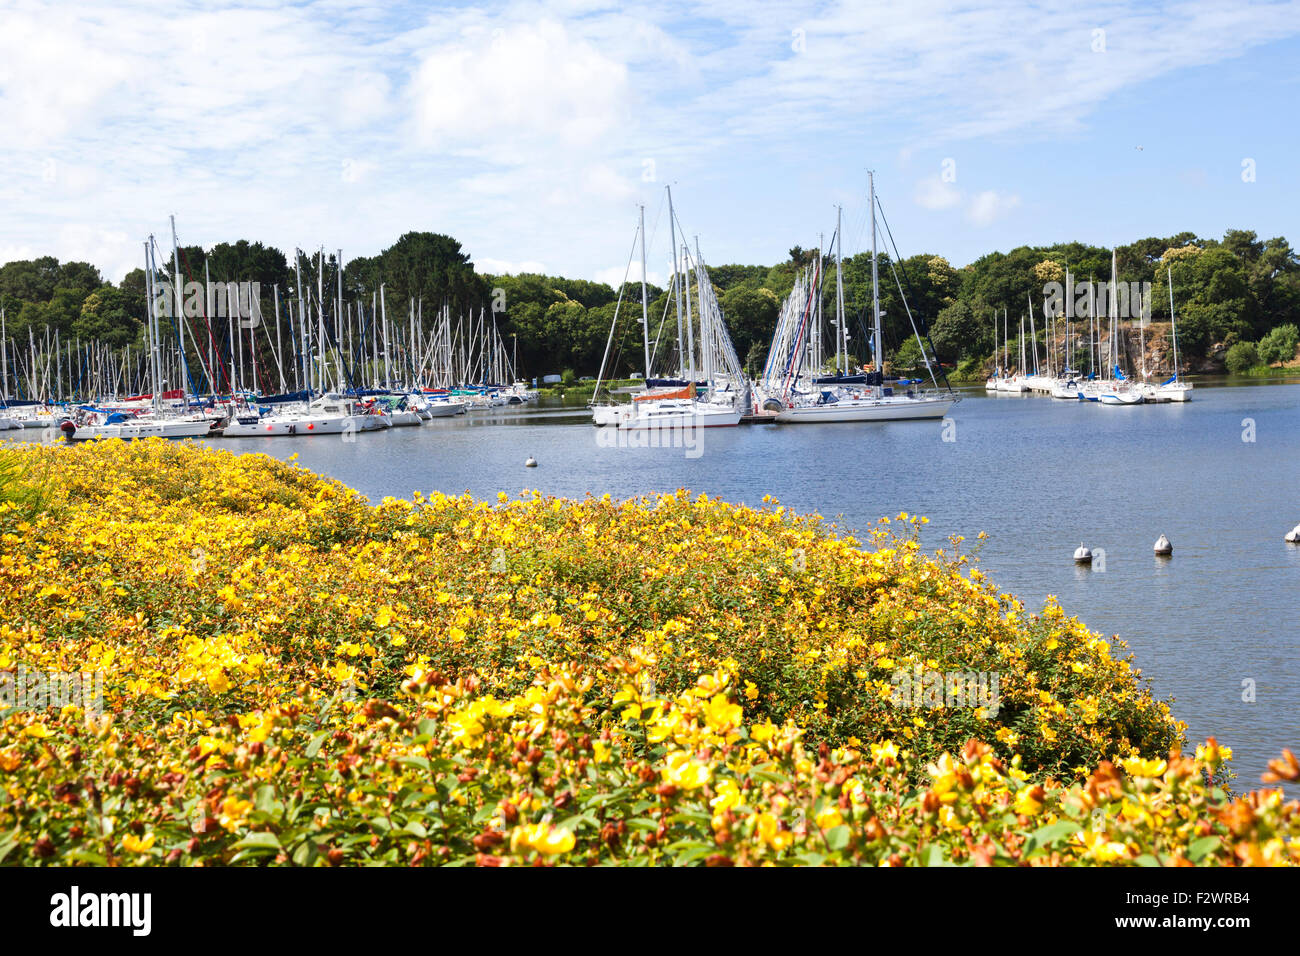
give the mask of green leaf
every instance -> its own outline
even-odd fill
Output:
[[[953,866],[954,864],[945,857],[943,849],[939,844],[930,844],[924,854],[922,866],[931,867],[938,867]]]
[[[273,815],[280,807],[279,803],[275,800],[275,788],[270,785],[264,785],[259,787],[254,799],[254,805],[256,809],[265,813]]]
[[[309,743],[305,751],[306,756],[310,758],[314,758],[320,750],[328,735],[329,734],[321,734],[313,738]]]
[[[683,845],[691,847],[673,857],[673,863],[676,865],[685,865],[705,857],[714,852],[715,847],[702,845],[697,845],[691,846],[688,843]],[[683,844],[675,844],[675,846]]]
[[[824,836],[827,844],[831,849],[838,852],[843,850],[847,847],[850,835],[850,828],[846,825],[842,824],[836,826],[825,832]]]
[[[107,861],[102,855],[86,850],[76,850],[67,855],[68,860],[95,866],[107,866]]]
[[[669,823],[684,822],[694,823],[701,826],[706,826],[710,824],[711,819],[710,815],[701,811],[695,811],[683,810],[672,815],[669,819]]]
[[[1031,833],[1026,842],[1023,857],[1028,857],[1054,844],[1065,837],[1081,831],[1082,827],[1074,821],[1064,820],[1043,826]]]
[[[262,831],[248,834],[234,844],[232,848],[239,849],[254,848],[268,850],[278,850],[282,848],[277,836],[273,833]]]
[[[1189,846],[1187,852],[1187,859],[1194,863],[1198,863],[1221,845],[1220,837],[1211,835],[1194,840]]]
[[[299,866],[308,866],[312,864],[319,854],[316,846],[312,839],[307,839],[302,842],[293,853],[292,858],[293,863]]]

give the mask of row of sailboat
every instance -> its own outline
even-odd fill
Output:
[[[1109,332],[1105,335],[1101,316],[1096,315],[1095,289],[1089,284],[1088,331],[1087,343],[1090,369],[1087,375],[1071,367],[1078,335],[1071,336],[1068,313],[1062,317],[1065,332],[1059,360],[1052,345],[1056,340],[1056,315],[1045,309],[1045,331],[1049,341],[1040,366],[1037,335],[1031,298],[1028,314],[1028,347],[1026,351],[1026,318],[1020,318],[1019,365],[1011,364],[1007,310],[1003,310],[1001,323],[1002,341],[1000,360],[985,385],[987,392],[1003,394],[1044,394],[1060,400],[1095,403],[1113,407],[1190,401],[1193,386],[1181,378],[1171,273],[1168,269],[1173,363],[1173,375],[1162,382],[1152,382],[1146,366],[1145,319],[1138,321],[1140,365],[1137,378],[1130,378],[1122,368],[1120,322],[1116,289],[1115,256],[1113,252],[1109,302]],[[1065,288],[1072,287],[1068,271]],[[995,315],[995,337],[999,327]]]
[[[651,339],[646,282],[644,207],[629,258],[591,409],[594,424],[633,430],[735,426],[748,419],[790,424],[941,419],[959,399],[951,389],[940,390],[931,359],[932,352],[912,321],[933,388],[928,390],[913,388],[918,382],[887,382],[883,364],[874,173],[869,181],[872,251],[872,368],[851,367],[849,322],[845,306],[842,251],[842,214],[838,214],[833,242],[835,269],[834,318],[823,316],[827,277],[823,275],[824,253],[800,272],[780,311],[763,372],[754,382],[745,375],[720,310],[697,240],[694,248],[676,243],[680,225],[667,187],[670,234],[673,250],[673,271],[662,329],[669,304],[676,311],[676,365],[658,354],[659,335]],[[643,387],[625,404],[600,395],[600,387],[606,380],[623,294],[639,242],[641,261],[641,318],[646,376]],[[652,372],[670,364],[668,376],[655,377]]]
[[[204,274],[202,314],[196,316],[183,296],[179,252],[173,220],[171,280],[164,280],[154,236],[145,243],[146,321],[144,350],[125,348],[116,354],[99,344],[61,348],[57,336],[41,350],[33,338],[28,362],[12,354],[0,323],[0,429],[57,428],[69,441],[101,438],[272,437],[341,434],[408,426],[472,411],[535,402],[538,394],[514,379],[516,367],[492,316],[483,311],[454,321],[446,305],[426,329],[421,303],[411,300],[406,323],[389,320],[384,286],[374,292],[370,306],[344,300],[342,252],[336,260],[337,293],[327,298],[324,285],[325,257],[321,249],[315,291],[302,281],[301,253],[295,253],[297,302],[287,301],[287,323],[282,320],[279,287],[274,288],[275,323],[262,322],[256,295],[247,303],[255,312],[227,315],[227,330],[216,330],[213,287]],[[10,357],[16,364],[13,382],[20,397],[10,397]],[[259,368],[259,354],[272,356],[274,368]]]

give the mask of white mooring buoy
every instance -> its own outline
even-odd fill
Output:
[[[1074,553],[1074,561],[1078,564],[1091,564],[1093,557],[1092,552],[1081,542],[1080,546]]]
[[[1286,534],[1285,539],[1287,542],[1295,544],[1300,544],[1300,523],[1296,527]]]
[[[1154,551],[1157,556],[1168,556],[1172,555],[1173,549],[1172,545],[1168,538],[1162,533],[1154,544]]]
[[[534,457],[530,456],[525,463],[525,467],[538,467],[538,462]]]

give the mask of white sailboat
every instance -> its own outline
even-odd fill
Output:
[[[212,433],[215,420],[206,414],[191,414],[184,410],[185,396],[184,389],[176,393],[182,401],[182,409],[163,405],[162,346],[158,311],[161,304],[154,285],[157,266],[154,257],[154,237],[144,243],[146,256],[147,314],[146,333],[150,356],[150,382],[149,406],[127,404],[119,408],[84,405],[59,420],[58,427],[67,442],[115,438],[130,440],[154,437],[177,439],[204,437]],[[174,263],[172,284],[177,315],[184,315],[178,266]],[[177,255],[173,218],[173,256]]]
[[[355,403],[336,394],[330,393],[316,398],[306,407],[298,411],[289,410],[262,416],[251,413],[236,415],[224,428],[224,437],[273,437],[329,435],[378,430],[392,426],[389,416],[377,407],[370,411],[362,411]]]
[[[641,258],[641,301],[646,390],[627,404],[592,404],[593,424],[633,431],[738,426],[743,414],[741,396],[742,372],[719,308],[697,242],[694,257],[685,245],[678,253],[676,234],[677,224],[669,186],[668,201],[671,240],[674,251],[672,293],[678,314],[679,379],[657,381],[649,376],[654,364],[649,333],[644,206],[640,211],[638,232]],[[622,296],[622,287],[596,390],[604,379]],[[698,296],[693,314],[690,288],[693,279]]]
[[[1013,374],[1010,370],[1009,337],[1007,311],[1004,307],[1002,321],[1002,361],[995,369],[994,373],[986,382],[986,391],[1002,394],[1021,394],[1029,389],[1019,374]],[[995,347],[996,352],[997,316],[994,312]],[[1024,365],[1022,356],[1021,368]]]
[[[1191,400],[1192,385],[1181,380],[1180,372],[1175,312],[1172,288],[1172,269],[1167,266],[1167,279],[1169,286],[1171,327],[1173,346],[1174,375],[1157,386],[1148,386],[1159,400],[1174,402],[1186,402]]]
[[[1116,255],[1113,250],[1110,303],[1111,332],[1110,341],[1110,353],[1108,363],[1114,379],[1094,384],[1097,401],[1102,405],[1111,407],[1140,405],[1146,402],[1140,386],[1128,379],[1120,367],[1119,326],[1118,305],[1116,285]]]
[[[787,309],[785,314],[791,318],[797,313],[801,314],[796,328],[778,326],[765,375],[764,389],[769,407],[778,406],[776,422],[788,424],[939,419],[959,400],[955,395],[909,391],[900,396],[884,383],[881,314],[879,303],[876,207],[873,172],[869,174],[869,196],[872,230],[872,295],[874,371],[863,375],[820,376],[814,364],[820,356],[810,354],[804,343],[810,317],[820,312],[820,256],[810,285],[791,293],[809,297],[801,309]],[[848,371],[848,337],[843,302],[842,257],[842,230],[837,220],[836,241],[836,365]],[[936,388],[929,353],[917,332],[918,343]]]

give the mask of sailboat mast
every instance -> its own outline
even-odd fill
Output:
[[[871,216],[872,258],[872,300],[875,362],[875,371],[879,373],[883,372],[883,364],[881,318],[879,305],[876,214],[874,184],[874,172],[869,170],[869,200]]]
[[[1174,312],[1174,303],[1172,291],[1172,276],[1171,267],[1167,267],[1167,273],[1169,290],[1171,325],[1173,339],[1174,361],[1174,381],[1178,382],[1179,371],[1177,337],[1176,336],[1176,322]]]
[[[1117,335],[1117,318],[1118,320],[1116,293],[1116,252],[1112,250],[1112,272],[1110,284],[1111,347],[1112,368],[1118,368],[1119,349]]]
[[[683,277],[683,289],[685,296],[685,318],[689,358],[688,367],[688,380],[694,382],[697,378],[695,362],[695,347],[692,314],[691,309],[690,276],[689,270],[690,266],[689,248],[684,245],[682,264],[686,271]]]
[[[679,377],[685,374],[686,361],[683,349],[683,322],[679,280],[679,252],[675,237],[675,216],[671,194],[671,185],[666,186],[668,200],[670,223],[670,237],[672,245],[673,261],[673,281],[672,292],[676,309],[678,364],[678,371]]]
[[[159,402],[159,391],[158,384],[160,376],[158,348],[157,319],[157,299],[154,291],[155,283],[155,265],[152,255],[153,235],[145,242],[146,262],[146,279],[147,283],[149,320],[147,324],[148,342],[150,353],[151,392],[152,403],[156,412]]]
[[[820,374],[824,359],[823,350],[823,307],[825,276],[821,267],[824,260],[824,234],[819,233],[819,242],[817,264],[817,277],[816,293],[813,303],[813,311],[809,341],[809,351],[810,357],[809,368],[810,378]]]
[[[650,376],[650,353],[648,319],[648,307],[646,273],[646,248],[644,220],[644,203],[639,206],[639,227],[641,250],[641,291],[644,358],[644,379],[648,380]]]
[[[1089,344],[1090,350],[1090,371],[1095,379],[1097,372],[1100,356],[1100,325],[1095,314],[1095,285],[1090,275],[1089,294],[1089,312],[1090,334],[1091,340]]]
[[[703,267],[697,234],[695,238],[696,255],[695,260],[695,267],[697,298],[697,306],[699,314],[701,346],[704,376],[708,388],[712,389],[714,376],[716,372],[713,359],[714,347],[716,340],[712,322],[713,314],[711,302],[706,302],[706,285],[702,277]]]
[[[841,371],[841,344],[843,355],[843,372],[848,373],[848,340],[847,331],[844,315],[844,297],[842,263],[842,206],[837,206],[836,253],[836,328],[837,332],[836,353],[836,370]]]
[[[176,319],[180,348],[180,358],[183,364],[185,358],[184,313],[182,306],[183,296],[183,285],[179,267],[178,244],[175,226],[175,218],[173,213],[170,217],[173,245],[173,267],[177,298],[177,307]],[[187,383],[181,380],[182,394]]]
[[[381,283],[380,294],[381,324],[383,339],[384,363],[384,387],[387,388],[390,378],[390,353],[386,312],[385,284]]]
[[[341,393],[346,379],[346,373],[344,365],[343,344],[343,266],[342,251],[340,247],[337,251],[336,270],[336,291],[337,303],[335,311],[335,321],[336,365],[337,371],[336,376],[337,388]]]

